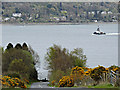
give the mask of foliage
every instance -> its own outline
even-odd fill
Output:
[[[10,42],[7,46],[7,50],[11,49],[12,48],[13,48],[12,42],[11,44]]]
[[[92,78],[96,81],[98,82],[98,81],[102,79],[102,75],[104,71],[106,71],[105,67],[101,66],[97,66],[99,67],[96,67],[92,69],[90,74],[91,78]]]
[[[74,60],[73,64],[74,62],[74,67],[77,66],[81,67],[85,67],[86,66],[86,62],[87,58],[85,54],[84,56],[83,49],[81,48],[78,48],[74,49],[72,52],[71,50],[72,59]]]
[[[2,70],[3,74],[7,72],[13,71],[12,72],[20,73],[22,77],[28,79],[32,79],[33,81],[33,79],[37,80],[37,72],[34,65],[37,63],[35,63],[36,59],[35,56],[31,52],[29,48],[26,43],[23,43],[23,45],[20,45],[19,43],[17,44],[16,45],[16,46],[9,49],[5,49],[7,50],[3,51],[2,56]],[[12,44],[9,44],[9,48],[10,46]]]
[[[54,45],[54,46],[49,48],[47,53],[46,58],[45,56],[47,63],[48,61],[49,67],[51,70],[52,71],[60,70],[66,72],[66,69],[68,69],[72,67],[72,61],[69,56],[68,50],[64,49],[66,48],[61,49],[61,47],[56,45]]]
[[[119,79],[117,79],[116,83],[115,81],[115,86],[118,87],[120,87],[120,77]]]
[[[65,74],[63,71],[59,70],[55,71],[54,71],[50,74],[49,79],[50,82],[55,81],[57,84],[59,81]]]
[[[71,75],[70,75],[73,79],[75,83],[79,84],[79,82],[81,82],[84,76],[84,71],[82,67],[75,66],[77,67],[72,68]]]
[[[32,81],[37,80],[38,76],[37,72],[34,66],[33,69],[30,70],[29,81]]]
[[[21,87],[22,88],[27,88],[24,82],[22,81],[18,78],[12,78],[8,76],[3,76],[0,80],[2,83],[2,87],[6,88],[10,87],[9,88]]]
[[[113,65],[109,67],[109,70],[111,70],[116,71],[118,69],[116,68],[120,68],[118,66],[114,65]],[[116,70],[115,70],[115,69],[116,69]]]
[[[72,78],[69,76],[65,76],[61,79],[60,79],[59,83],[59,87],[73,87],[74,86],[74,82],[73,78]]]
[[[8,50],[4,52],[2,56],[3,56],[2,62],[3,72],[6,71],[8,71],[10,63],[11,65],[16,63],[21,63],[21,65],[23,61],[24,63],[22,64],[26,64],[25,65],[29,67],[27,68],[31,68],[31,63],[32,65],[33,61],[32,55],[28,52],[21,49],[17,49],[13,48],[13,49]],[[21,60],[18,62],[17,61],[17,60]],[[21,68],[24,66],[20,66]],[[16,69],[15,67],[14,69]]]
[[[46,23],[53,22],[57,22],[53,20],[51,22],[50,17],[59,17],[59,18],[63,15],[67,18],[66,22],[74,23],[81,22],[86,22],[88,21],[93,22],[95,20],[106,22],[112,22],[112,20],[116,20],[117,19],[117,15],[119,8],[117,11],[117,2],[74,2],[70,3],[66,2],[63,3],[59,2],[49,2],[31,3],[27,2],[21,3],[22,2],[16,3],[9,3],[6,2],[2,3],[2,13],[3,21],[6,18],[10,18],[10,20],[3,22],[14,23],[38,23],[43,22],[41,23],[48,22]],[[13,19],[11,18],[13,13],[22,13],[22,16],[20,18],[16,17],[13,17],[16,19]],[[101,14],[102,11],[104,11],[108,14]],[[109,11],[113,13],[109,14],[108,13]],[[58,21],[61,22],[62,20]],[[29,18],[32,17],[31,19]],[[95,13],[92,13],[93,12]]]
[[[50,76],[50,80],[53,81],[51,80],[56,80],[56,82],[60,80],[57,80],[61,78],[61,74],[60,77],[58,78],[57,79],[55,75],[59,75],[58,76],[60,75],[56,73],[56,72],[60,73],[58,71],[62,72],[64,75],[69,75],[67,74],[71,71],[72,67],[77,66],[82,66],[80,67],[86,66],[86,57],[87,56],[83,55],[83,50],[79,48],[75,49],[69,53],[69,51],[65,48],[62,49],[60,46],[54,45],[54,46],[49,48],[45,58],[48,64],[48,68],[51,73]]]
[[[17,43],[15,47],[17,49],[22,49],[22,48],[21,44]]]
[[[28,65],[25,65],[25,64],[22,59],[17,59],[19,60],[16,59],[14,60],[10,63],[9,68],[8,70],[13,71],[20,72],[20,73],[24,71],[24,73],[28,73]],[[21,68],[21,66],[22,66],[22,67]]]
[[[28,47],[26,43],[23,43],[22,48],[24,50],[28,51]]]
[[[99,66],[92,69],[92,68],[83,67],[79,67],[77,66],[72,68],[71,72],[72,73],[68,75],[70,76],[65,76],[64,74],[60,80],[59,78],[59,84],[58,82],[59,87],[72,87],[72,85],[76,85],[79,86],[81,85],[91,87],[98,88],[96,87],[101,88],[103,87],[110,88],[108,87],[113,88],[113,86],[111,86],[110,81],[106,79],[109,79],[109,73],[110,75],[109,68],[106,68],[102,66],[98,65]],[[119,87],[120,86],[119,81],[120,83],[120,76],[116,77],[118,78],[116,82],[115,80],[115,87]],[[111,69],[115,72],[118,71],[118,73],[120,69],[119,69],[120,67],[116,67]],[[55,79],[54,81],[51,81],[51,85],[52,83],[54,84],[56,83]],[[69,84],[69,82],[71,79],[71,84]],[[89,85],[93,85],[94,86],[89,86]],[[106,83],[105,84],[105,85],[102,84]],[[105,75],[107,76],[104,76]]]
[[[107,90],[118,90],[120,89],[117,89],[112,85],[108,83],[109,84],[101,84],[94,86],[90,86],[89,84],[88,88],[107,88]],[[113,88],[114,89],[112,89],[112,88]]]
[[[18,73],[12,71],[11,73],[10,71],[8,72],[3,74],[3,75],[8,76],[12,78],[17,78],[21,79],[21,75]]]
[[[52,82],[51,80],[51,85],[54,86],[55,84],[55,80],[53,80]]]

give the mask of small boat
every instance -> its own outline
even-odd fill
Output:
[[[92,34],[101,35],[105,35],[107,33],[100,31],[99,27],[98,26],[97,31],[96,31]]]

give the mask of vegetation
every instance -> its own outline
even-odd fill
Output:
[[[120,73],[119,71],[120,67],[115,66],[117,68],[113,68],[111,69],[112,66],[108,68],[106,68],[102,66],[98,65],[98,67],[93,68],[81,67],[75,66],[77,67],[72,68],[71,73],[72,74],[70,74],[66,76],[66,75],[61,78],[57,84],[55,80],[54,79],[51,83],[52,86],[65,87],[81,87],[96,88],[116,88],[120,87],[120,75],[117,79],[116,77],[116,81],[114,81],[114,84],[112,83],[111,82],[112,79],[110,75],[110,70],[114,70],[112,71],[116,72],[118,71]]]
[[[19,44],[19,43],[15,45],[17,46],[13,47],[12,43],[9,43],[6,49],[2,51],[2,71],[3,79],[5,75],[8,78],[15,79],[13,78],[18,78],[22,80],[29,81],[27,80],[31,81],[29,82],[37,80],[37,72],[35,67],[36,63],[38,60],[38,55],[35,53],[34,55],[33,52],[35,52],[33,49],[29,48],[26,43],[23,43],[23,45]],[[9,79],[6,79],[5,83],[7,83],[10,81],[6,81]],[[19,86],[15,86],[13,87],[17,87]],[[11,87],[10,85],[7,86]],[[7,87],[6,84],[5,87]],[[13,82],[15,82],[14,80]],[[24,87],[26,87],[25,85]]]
[[[62,49],[60,46],[54,45],[54,46],[49,48],[45,58],[48,64],[48,68],[50,72],[50,76],[49,77],[50,81],[51,81],[55,80],[57,83],[59,79],[63,77],[61,76],[68,75],[69,75],[71,71],[72,67],[77,66],[82,66],[80,67],[86,66],[86,62],[87,58],[86,57],[83,53],[83,50],[79,48],[75,49],[69,53],[69,51],[65,48]]]
[[[74,86],[74,82],[73,78],[72,78],[68,76],[64,76],[61,80],[60,78],[59,85],[59,87],[73,87]]]
[[[12,78],[8,76],[2,76],[4,77],[0,78],[0,81],[2,81],[2,87],[5,88],[9,88],[7,87],[12,88],[18,87],[23,88],[27,88],[25,84],[26,83],[30,83],[26,80],[26,82],[24,81],[22,81],[18,78]]]
[[[113,22],[118,20],[118,16],[117,18],[118,12],[118,3],[112,2],[71,2],[73,3],[67,2],[38,2],[18,2],[3,2],[2,5],[2,12],[3,22],[6,23],[41,23],[73,23],[96,22],[96,20],[99,22]],[[15,13],[20,13],[23,15],[17,16],[12,15]]]
[[[72,51],[69,51],[65,48],[61,48],[61,47],[57,45],[53,45],[53,46],[49,48],[45,57],[46,61],[46,65],[48,62],[49,76],[49,82],[50,82],[49,86],[64,87],[82,87],[82,86],[90,88],[116,88],[120,87],[120,67],[118,66],[113,65],[108,68],[98,65],[98,67],[92,68],[90,68],[86,67],[86,62],[87,58],[85,54],[84,56],[83,50],[81,48],[77,48]],[[0,48],[1,52],[2,55],[0,57],[2,56],[2,71],[3,77],[1,74],[0,79],[0,80],[2,84],[3,88],[28,88],[32,82],[37,81],[37,72],[35,66],[39,61],[39,57],[37,53],[29,46],[25,43],[22,44],[24,45],[19,44],[19,43],[15,45],[15,47],[11,44],[13,43],[9,43],[6,49]]]
[[[88,86],[88,88],[116,88],[111,84],[105,83],[104,84],[100,84],[95,86]],[[111,90],[112,89],[110,89],[110,90]]]

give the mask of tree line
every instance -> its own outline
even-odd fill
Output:
[[[7,3],[9,2],[3,2],[2,5],[2,13],[3,19],[7,18],[11,18],[8,20],[4,22],[17,23],[41,23],[58,22],[69,22],[73,23],[86,22],[93,22],[93,20],[96,20],[104,22],[112,22],[114,20],[118,20],[117,16],[118,14],[118,3],[112,2],[71,2],[73,3],[67,2],[41,2],[37,3],[31,2],[32,3],[28,2],[21,3],[16,2],[12,3],[13,2]],[[22,13],[22,15],[19,19],[19,17],[13,17],[12,14],[15,13]],[[61,20],[61,16],[62,18],[64,15],[65,19],[63,20]],[[104,14],[100,14],[103,12],[105,12]],[[108,14],[109,11],[112,14]]]

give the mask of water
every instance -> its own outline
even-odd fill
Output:
[[[27,25],[23,26],[17,25],[3,25],[2,28],[2,46],[4,46],[4,47],[10,42],[12,42],[14,45],[19,42],[20,43],[26,42],[31,45],[34,50],[40,55],[41,67],[42,68],[38,69],[39,73],[39,78],[45,78],[47,75],[47,70],[44,70],[45,63],[44,62],[44,57],[46,53],[48,48],[54,44],[61,45],[59,46],[64,47],[70,50],[70,51],[74,49],[75,48],[83,48],[84,52],[87,57],[87,65],[92,68],[99,65],[102,65],[106,67],[113,65],[118,65],[118,35],[116,34],[118,31],[118,25],[116,24],[99,24],[99,25],[101,30],[107,33],[107,35],[92,35],[92,34],[96,29],[98,25],[98,24],[90,24],[88,25]]]

